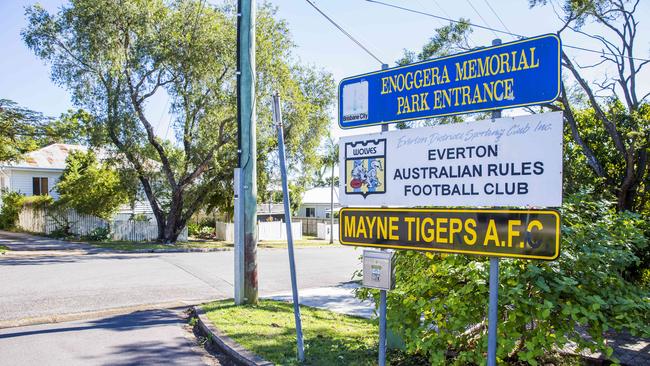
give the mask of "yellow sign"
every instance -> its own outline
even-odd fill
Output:
[[[344,245],[417,250],[530,259],[555,260],[559,255],[560,231],[560,217],[558,212],[553,210],[446,209],[344,208],[340,211],[339,240]]]

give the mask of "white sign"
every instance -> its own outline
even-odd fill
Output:
[[[542,114],[394,131],[341,138],[340,143],[340,203],[345,206],[515,206],[552,207],[562,206],[562,140],[563,132],[562,111]]]

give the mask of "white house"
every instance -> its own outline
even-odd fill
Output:
[[[79,145],[55,143],[34,151],[26,153],[20,161],[6,163],[0,162],[0,190],[17,192],[27,196],[42,195],[49,195],[56,199],[60,196],[55,188],[65,168],[68,155],[74,151],[88,151],[85,146]],[[126,205],[119,210],[120,213],[150,213],[151,209],[146,199],[140,199],[133,207]],[[98,157],[101,158],[107,154],[103,151],[98,153]]]
[[[302,202],[297,214],[300,217],[329,218],[330,211],[331,193],[331,187],[318,187],[306,191],[303,196]],[[339,202],[338,187],[334,187],[334,211],[337,212],[340,207]]]
[[[72,151],[81,150],[86,150],[86,148],[80,145],[60,144],[53,144],[26,154],[21,161],[16,162],[4,163],[0,162],[0,189],[17,192],[28,196],[37,195],[44,195],[48,194],[57,200],[58,194],[54,188],[58,181],[65,167],[66,158]]]

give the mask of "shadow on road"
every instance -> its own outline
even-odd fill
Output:
[[[181,323],[178,317],[172,310],[157,310],[153,311],[141,311],[124,315],[118,315],[106,318],[96,320],[86,321],[84,325],[66,326],[62,324],[64,326],[51,326],[47,329],[37,326],[38,329],[13,332],[9,329],[2,330],[0,334],[0,339],[12,338],[32,335],[69,332],[76,332],[97,329],[102,329],[114,331],[127,331],[169,324]],[[73,322],[76,324],[81,322]]]
[[[125,255],[103,255],[99,256],[89,255],[58,255],[54,256],[50,255],[44,256],[7,257],[5,258],[0,257],[0,265],[7,266],[37,265],[58,264],[75,263],[84,261],[101,260],[129,260],[141,258],[140,257]]]

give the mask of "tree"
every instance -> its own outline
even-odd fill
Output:
[[[73,151],[66,160],[66,166],[56,187],[59,194],[59,200],[55,202],[57,207],[73,209],[81,214],[93,215],[106,220],[110,220],[122,204],[127,203],[131,197],[129,186],[124,183],[116,169],[99,162],[94,152]]]
[[[192,214],[205,205],[211,196],[217,197],[211,202],[226,202],[214,189],[219,182],[232,182],[232,172],[236,162],[236,10],[229,6],[216,7],[199,0],[182,0],[171,2],[160,0],[146,1],[75,0],[52,15],[37,5],[27,9],[28,26],[23,32],[24,41],[38,56],[51,64],[53,80],[71,90],[74,104],[85,107],[119,153],[130,162],[152,208],[158,227],[158,240],[168,243],[175,241]],[[277,90],[283,95],[287,151],[297,167],[313,164],[313,152],[325,131],[321,123],[331,105],[334,87],[330,75],[297,65],[291,57],[292,42],[285,23],[274,18],[276,10],[265,4],[257,12],[257,50],[256,105],[258,116],[258,145],[261,189],[268,180],[267,162],[269,151],[273,148],[270,103],[272,91]],[[165,144],[154,132],[154,125],[147,116],[148,100],[163,90],[169,97],[176,144]],[[159,169],[148,169],[148,161],[152,157],[159,163]]]
[[[650,92],[643,94],[638,78],[644,68],[650,61],[639,57],[636,46],[638,21],[635,14],[639,1],[616,0],[612,1],[590,0],[586,1],[566,0],[563,5],[562,26],[557,35],[572,31],[597,41],[602,47],[600,61],[592,65],[579,65],[566,53],[562,51],[562,64],[576,84],[579,99],[572,96],[565,82],[562,86],[560,104],[550,108],[563,110],[573,141],[580,149],[588,166],[600,183],[600,187],[617,196],[617,209],[636,211],[647,209],[649,194],[650,174],[648,170],[648,155],[650,147],[650,107],[647,102]],[[585,70],[612,65],[615,71],[614,75],[603,74],[603,80],[589,81],[582,75]],[[545,0],[530,0],[531,6],[547,4]],[[598,30],[583,31],[585,24],[597,26]],[[590,108],[591,112],[583,113],[578,109]],[[602,149],[602,144],[612,148]],[[590,139],[595,134],[600,138]]]
[[[82,110],[65,112],[57,119],[46,117],[41,113],[22,107],[10,100],[0,98],[0,162],[14,161],[20,158],[23,154],[54,143],[84,143],[89,135],[88,114]]]

